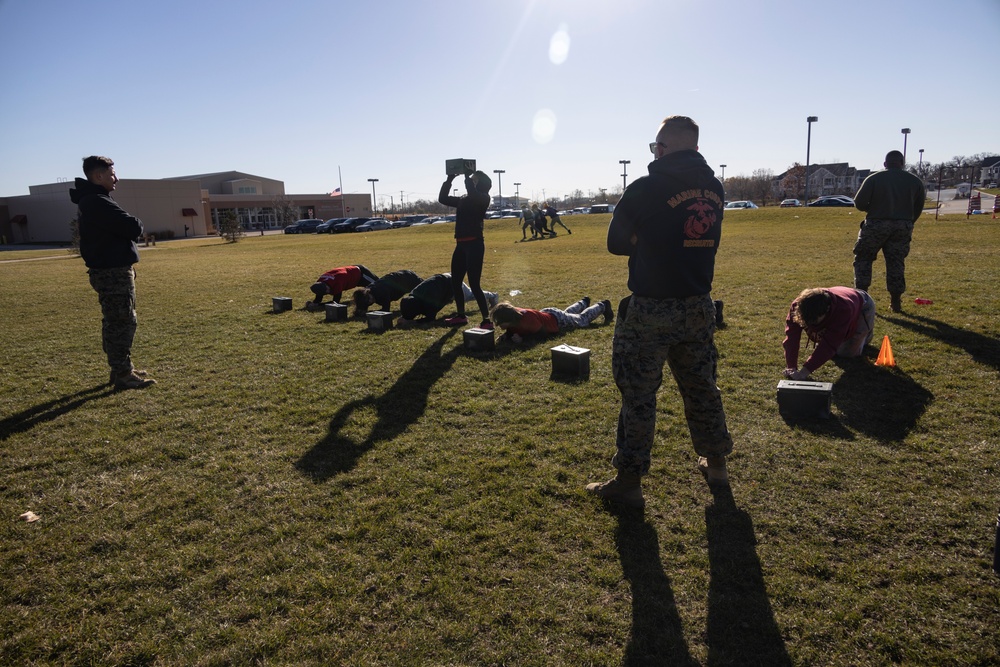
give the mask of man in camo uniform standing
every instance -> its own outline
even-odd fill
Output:
[[[890,307],[893,312],[902,312],[901,297],[905,290],[905,259],[909,253],[913,228],[924,207],[926,194],[922,179],[904,170],[905,160],[901,151],[893,150],[887,153],[884,162],[885,170],[872,174],[865,179],[855,197],[855,208],[868,214],[862,223],[854,249],[854,288],[868,292],[872,279],[872,264],[881,249],[886,265],[886,283],[890,298]]]
[[[135,273],[132,265],[139,261],[138,248],[135,241],[143,234],[143,226],[140,220],[124,211],[110,195],[118,181],[112,161],[108,157],[92,156],[83,159],[83,170],[87,179],[75,178],[75,188],[69,191],[71,200],[79,206],[78,223],[81,255],[88,269],[90,283],[97,293],[102,311],[102,341],[111,371],[109,383],[117,389],[133,389],[142,388],[155,383],[145,372],[134,369],[131,359],[131,349],[137,325],[135,306]]]
[[[698,125],[686,116],[671,116],[664,120],[650,149],[656,158],[649,165],[649,174],[629,184],[614,212],[608,233],[607,247],[612,254],[628,256],[630,296],[621,301],[614,337],[612,365],[614,378],[622,397],[613,465],[617,470],[616,477],[606,482],[589,484],[586,490],[602,498],[638,508],[645,507],[639,480],[649,472],[656,418],[656,394],[662,382],[664,363],[668,364],[683,399],[686,417],[700,469],[710,485],[729,485],[725,459],[733,448],[716,379],[717,351],[714,344],[715,310],[711,295],[715,256],[721,238],[723,187],[698,150]]]

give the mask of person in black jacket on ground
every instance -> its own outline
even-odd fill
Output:
[[[454,297],[452,290],[452,273],[440,273],[427,278],[414,288],[409,294],[400,300],[400,307],[401,325],[422,316],[430,320],[434,320],[440,310],[453,301]],[[482,291],[489,309],[498,303],[498,294],[488,291]],[[472,290],[462,282],[461,289],[465,298],[469,299],[473,298]]]
[[[142,222],[122,209],[110,195],[118,181],[111,158],[91,155],[83,160],[83,169],[86,179],[75,178],[75,188],[69,190],[71,201],[78,205],[78,229],[81,255],[87,268],[91,285],[97,292],[102,311],[102,343],[110,368],[110,384],[117,389],[142,388],[155,383],[146,373],[135,369],[131,360],[131,349],[137,327],[134,264],[140,261],[136,241],[143,233]]]
[[[355,307],[354,317],[362,318],[372,304],[378,304],[380,311],[390,311],[392,302],[400,299],[422,282],[421,278],[414,272],[410,270],[401,270],[386,274],[369,286],[355,291],[352,297]]]

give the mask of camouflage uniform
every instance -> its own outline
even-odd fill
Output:
[[[900,295],[905,292],[905,259],[909,253],[914,224],[912,220],[898,219],[868,219],[862,222],[854,250],[854,288],[868,292],[872,279],[872,263],[877,257],[879,250],[882,250],[886,266],[886,283],[889,294]]]
[[[614,378],[622,397],[616,441],[617,451],[612,462],[617,470],[640,475],[648,474],[655,431],[657,392],[662,382],[664,362],[668,364],[683,398],[686,418],[696,452],[701,456],[726,456],[732,452],[733,442],[727,428],[720,390],[716,383],[717,352],[713,338],[715,327],[715,308],[710,295],[675,298],[656,299],[632,295],[621,306],[614,336],[612,366]]]
[[[130,353],[137,326],[135,306],[136,296],[134,279],[135,275],[134,269],[130,266],[116,268],[92,269],[88,271],[90,283],[98,294],[103,316],[102,325],[102,344],[110,367],[116,376],[127,374],[133,370]]]

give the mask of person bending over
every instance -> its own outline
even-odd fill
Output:
[[[519,343],[525,336],[553,334],[572,329],[586,327],[600,315],[604,315],[604,323],[613,321],[614,314],[610,300],[605,300],[591,306],[589,297],[584,297],[564,310],[556,308],[544,308],[540,310],[518,308],[507,302],[502,302],[494,308],[491,315],[494,324],[505,331],[499,339]]]
[[[421,278],[414,272],[410,270],[401,270],[386,274],[367,287],[355,290],[352,297],[355,308],[354,316],[359,318],[364,316],[370,306],[376,303],[381,311],[390,311],[392,302],[400,299],[421,283]]]
[[[875,303],[866,291],[847,287],[839,286],[826,288],[810,288],[802,291],[791,304],[787,317],[783,345],[786,367],[783,373],[788,379],[803,380],[835,355],[843,357],[859,357],[872,338],[875,312]],[[800,369],[797,362],[803,330],[816,348]]]
[[[310,288],[315,295],[313,302],[307,303],[306,308],[312,310],[318,309],[323,300],[324,296],[330,294],[334,303],[339,303],[344,291],[360,286],[366,288],[378,280],[378,276],[362,265],[354,265],[334,268],[322,274]]]
[[[403,297],[400,301],[401,326],[421,316],[429,320],[434,320],[440,310],[453,301],[452,280],[452,273],[440,273],[429,277],[413,288],[409,295]],[[489,305],[496,305],[498,298],[497,293],[488,291],[483,291],[484,297]],[[474,298],[471,288],[463,283],[461,288],[466,299]]]

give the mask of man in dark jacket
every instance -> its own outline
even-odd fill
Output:
[[[110,195],[118,181],[112,162],[108,157],[91,156],[83,159],[83,170],[87,180],[75,178],[75,188],[69,190],[71,200],[78,205],[78,228],[80,243],[80,253],[88,269],[90,283],[97,293],[102,310],[102,342],[110,368],[110,383],[117,389],[142,388],[155,383],[145,372],[134,369],[131,359],[131,350],[137,325],[135,306],[135,272],[132,266],[140,260],[136,241],[143,233],[143,226],[140,220],[124,211]]]
[[[921,179],[905,170],[904,157],[897,149],[887,152],[884,162],[885,170],[872,174],[865,179],[855,197],[855,208],[868,213],[862,223],[854,249],[854,288],[868,292],[872,278],[872,264],[881,249],[886,265],[886,283],[890,298],[890,307],[893,312],[902,312],[901,298],[905,288],[905,259],[909,252],[914,224],[922,212],[925,202],[925,189]]]
[[[492,184],[490,178],[481,170],[465,176],[466,195],[459,197],[450,196],[452,183],[458,174],[450,174],[442,185],[439,195],[439,203],[456,208],[455,237],[456,243],[451,262],[452,292],[458,314],[444,321],[450,325],[459,326],[467,324],[463,285],[467,274],[470,288],[480,309],[483,320],[480,327],[492,329],[493,325],[489,317],[487,300],[481,287],[482,268],[485,254],[484,231],[484,219],[491,200],[489,193]]]
[[[664,120],[650,149],[656,159],[648,165],[649,175],[630,183],[614,211],[608,232],[607,247],[612,254],[628,256],[630,296],[621,302],[613,343],[612,373],[623,398],[617,426],[616,454],[611,461],[618,474],[608,482],[589,484],[586,490],[602,498],[635,507],[645,506],[639,480],[649,471],[656,419],[656,395],[662,381],[664,363],[668,364],[683,399],[686,417],[695,450],[699,456],[698,467],[712,485],[728,485],[726,458],[733,446],[716,380],[717,351],[714,343],[715,309],[711,295],[715,258],[721,235],[723,187],[697,149],[699,129],[692,119],[675,115]]]

